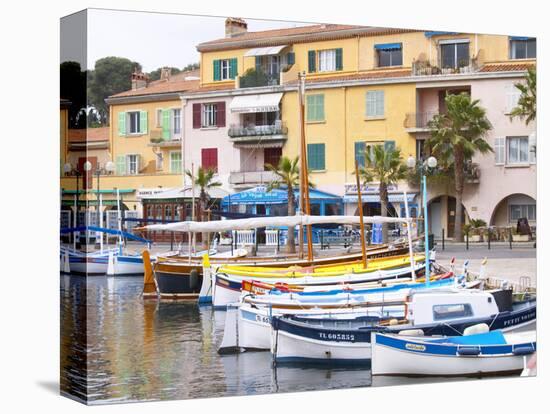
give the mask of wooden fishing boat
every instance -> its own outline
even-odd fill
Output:
[[[368,326],[359,318],[354,317],[334,319],[313,318],[303,318],[299,316],[275,316],[271,318],[272,330],[271,348],[275,359],[280,362],[289,362],[368,363],[370,352],[370,332],[392,333],[411,336],[432,335],[442,335],[451,336],[477,329],[472,327],[486,324],[492,330],[518,333],[533,330],[536,319],[536,301],[530,301],[509,305],[503,297],[511,297],[511,292],[502,290],[493,292],[461,290],[454,292],[428,291],[413,294],[411,300],[406,302],[405,317],[400,319],[381,319],[377,324],[370,321]]]
[[[405,337],[398,335],[372,332],[372,375],[443,376],[472,376],[520,373],[524,368],[526,358],[536,351],[536,332],[532,331],[514,334],[504,333],[499,330],[489,332],[486,324],[487,332],[470,335],[441,337]]]

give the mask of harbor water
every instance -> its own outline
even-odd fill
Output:
[[[371,385],[371,376],[368,368],[287,366],[272,367],[271,353],[267,352],[248,352],[236,355],[219,355],[216,351],[222,339],[226,312],[191,303],[172,301],[143,300],[141,294],[143,277],[119,277],[62,275],[60,288],[61,320],[61,389],[63,394],[73,396],[90,404],[200,398],[364,387]],[[374,385],[392,385],[408,383],[434,382],[434,379],[380,378],[375,376]]]

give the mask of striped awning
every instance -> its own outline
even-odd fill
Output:
[[[281,93],[273,93],[269,94],[259,94],[238,96],[234,97],[229,106],[232,113],[247,113],[270,112],[274,112],[279,111],[279,104],[283,94]]]
[[[375,49],[380,50],[386,51],[393,50],[398,50],[402,48],[402,43],[386,43],[384,44],[375,44]]]
[[[278,46],[268,47],[257,48],[251,49],[246,52],[244,56],[247,57],[257,56],[261,56],[276,55],[280,53],[282,49],[283,49],[288,46],[286,45],[282,45]]]

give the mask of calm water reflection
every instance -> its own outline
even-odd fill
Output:
[[[271,368],[271,356],[269,352],[257,352],[221,356],[217,354],[217,347],[222,340],[225,312],[180,302],[160,302],[141,299],[142,277],[95,277],[61,276],[61,323],[63,335],[61,339],[61,390],[85,400],[88,393],[88,403],[104,403],[242,395],[369,386],[372,382],[368,369],[335,369],[292,367]],[[87,365],[88,376],[83,376]]]

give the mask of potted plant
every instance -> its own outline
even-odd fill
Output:
[[[527,234],[522,235],[517,232],[517,228],[516,227],[512,227],[512,238],[513,242],[526,242],[530,241],[530,236]]]
[[[483,241],[483,237],[485,233],[486,223],[484,220],[480,219],[472,219],[471,218],[470,223],[472,227],[472,234],[471,241],[476,242],[481,242]]]
[[[471,238],[473,226],[469,223],[467,223],[463,225],[463,230],[464,240],[466,243],[467,238]]]

